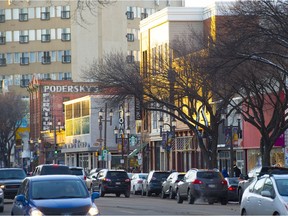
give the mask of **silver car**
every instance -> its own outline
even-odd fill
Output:
[[[273,174],[267,175],[262,176],[251,184],[249,186],[244,192],[242,198],[240,209],[241,215],[288,215],[288,174]]]
[[[3,212],[4,210],[4,193],[2,189],[0,187],[0,212]]]

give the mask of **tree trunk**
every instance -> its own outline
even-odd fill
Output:
[[[270,145],[270,140],[268,140],[262,137],[261,139],[260,146],[261,156],[262,162],[262,166],[271,166],[270,159],[270,154],[271,150]]]

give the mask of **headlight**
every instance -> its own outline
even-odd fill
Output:
[[[5,189],[5,185],[0,185],[1,190],[2,189]]]
[[[99,211],[97,207],[96,206],[92,206],[89,210],[87,215],[92,216],[94,216],[99,215]]]
[[[29,215],[32,216],[44,216],[43,213],[36,208],[32,208],[31,210],[30,208]]]

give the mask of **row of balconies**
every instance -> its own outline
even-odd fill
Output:
[[[20,13],[19,16],[19,20],[20,22],[24,22],[29,20],[28,17],[28,13]],[[44,20],[50,20],[50,12],[41,12],[41,18],[39,19]],[[70,19],[70,11],[61,11],[61,19]],[[6,21],[5,18],[5,14],[0,14],[0,23],[4,23]]]
[[[29,35],[20,35],[19,38],[19,43],[22,44],[29,43]],[[70,41],[71,39],[71,33],[62,33],[61,36],[61,41]],[[50,42],[51,40],[50,34],[42,34],[41,37],[41,42]],[[6,37],[4,36],[0,36],[0,45],[5,45],[6,43]]]
[[[64,64],[71,63],[71,55],[62,55],[62,63]],[[42,61],[40,62],[44,65],[49,64],[51,64],[51,57],[49,56],[44,56],[43,58],[42,56]],[[20,57],[20,65],[29,65],[29,57]],[[6,66],[6,58],[0,58],[0,66]]]

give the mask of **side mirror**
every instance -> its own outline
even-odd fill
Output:
[[[100,197],[100,193],[98,192],[94,192],[91,194],[91,198],[94,203],[94,200],[99,198]]]
[[[263,197],[267,197],[272,198],[272,195],[270,191],[266,190],[262,191],[261,190],[261,194]]]
[[[26,199],[24,195],[22,194],[18,195],[15,197],[15,199],[16,201],[21,202],[25,207],[26,205]]]

